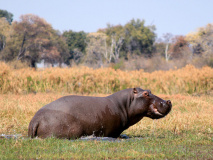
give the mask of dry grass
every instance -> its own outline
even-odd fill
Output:
[[[144,133],[156,131],[156,135],[161,135],[165,130],[178,135],[186,131],[194,132],[197,134],[207,134],[209,138],[213,135],[213,121],[212,117],[213,113],[213,97],[209,96],[205,96],[197,97],[193,96],[175,95],[158,95],[164,99],[170,99],[173,104],[173,108],[171,113],[166,117],[160,120],[156,120],[153,126],[153,119],[145,118],[141,121],[124,132],[129,135],[138,136],[144,135]],[[20,133],[26,136],[29,122],[34,115],[37,110],[46,104],[51,102],[66,94],[58,94],[48,93],[39,93],[37,94],[19,95],[9,94],[0,96],[0,134],[4,133],[11,134],[15,134]],[[100,96],[105,96],[103,95],[97,95]]]
[[[62,97],[58,94],[59,95],[51,94],[42,94],[42,93],[37,95],[33,94],[23,95],[13,95],[15,94],[1,95],[0,98],[0,122],[1,120],[0,127],[0,133],[11,133],[9,134],[18,133],[22,133],[26,135],[29,122],[37,111],[37,110],[46,104],[51,102],[60,97]]]
[[[150,73],[144,72],[143,70],[133,71],[127,71],[115,70],[111,68],[106,68],[94,69],[86,67],[60,68],[52,68],[41,70],[36,70],[28,68],[14,69],[4,63],[0,63],[0,94],[11,93],[19,94],[37,92],[57,92],[90,94],[97,93],[107,94],[115,92],[126,88],[137,87],[137,86],[146,89],[150,89],[152,92],[160,94],[177,94],[184,93],[188,94],[199,93],[207,93],[213,90],[213,69],[209,67],[205,67],[198,69],[191,65],[189,65],[184,68],[176,70],[164,71],[157,71]]]
[[[127,133],[130,132],[135,133],[133,134],[139,135],[143,134],[143,130],[149,130],[149,132],[151,132],[158,131],[155,133],[153,133],[157,136],[161,135],[165,131],[169,131],[174,134],[180,135],[184,133],[185,132],[192,132],[198,135],[207,134],[210,139],[213,135],[213,117],[212,119],[213,111],[213,97],[211,96],[204,96],[198,97],[192,96],[174,95],[170,96],[164,95],[158,95],[164,99],[169,99],[171,100],[173,104],[173,108],[170,114],[164,118],[159,120],[155,120],[155,122],[149,118],[145,118],[137,124],[128,129]]]

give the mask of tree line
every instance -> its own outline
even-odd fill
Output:
[[[159,39],[155,33],[156,27],[153,25],[146,26],[144,20],[136,19],[132,19],[124,25],[117,25],[107,24],[106,28],[100,29],[93,33],[87,33],[83,31],[77,32],[70,30],[62,32],[56,30],[44,19],[36,15],[30,14],[22,15],[19,21],[13,21],[13,14],[5,10],[0,10],[0,60],[7,62],[18,60],[22,62],[27,62],[28,65],[32,67],[36,67],[36,64],[43,61],[52,65],[58,64],[60,66],[64,64],[71,66],[74,64],[77,65],[81,65],[81,64],[93,67],[99,67],[120,64],[119,68],[124,63],[132,61],[134,64],[139,63],[138,69],[144,68],[141,64],[141,57],[147,60],[158,56],[158,63],[167,64],[172,62],[178,63],[182,60],[186,61],[186,63],[201,61],[203,65],[213,66],[213,24],[208,24],[207,26],[199,28],[196,32],[183,36],[176,36],[168,33]]]

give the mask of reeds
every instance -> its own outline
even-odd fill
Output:
[[[8,65],[4,63],[0,63],[0,94],[10,93],[21,94],[19,93],[42,92],[57,92],[80,93],[84,94],[99,93],[106,94],[115,92],[124,89],[134,87],[140,87],[144,89],[150,89],[153,93],[162,94],[174,94],[185,93],[189,94],[196,93],[205,93],[213,90],[213,69],[209,67],[205,67],[198,69],[191,65],[188,65],[182,69],[166,71],[157,71],[150,73],[144,72],[143,70],[133,71],[129,71],[115,70],[111,68],[106,68],[94,69],[86,67],[60,68],[51,68],[40,70],[36,70],[29,68],[15,69],[11,69]]]

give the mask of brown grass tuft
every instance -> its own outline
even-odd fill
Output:
[[[213,69],[209,67],[203,67],[202,69],[198,69],[191,65],[189,65],[184,68],[176,70],[164,71],[157,71],[150,73],[144,72],[143,70],[135,71],[127,71],[115,70],[111,68],[106,68],[94,69],[86,67],[60,68],[52,68],[40,70],[36,70],[28,68],[16,69],[12,69],[4,63],[0,63],[0,94],[10,93],[21,94],[25,93],[48,92],[61,92],[89,94],[98,93],[107,94],[111,93],[127,88],[136,87],[140,87],[146,89],[150,89],[153,93],[168,94],[177,94],[184,93],[189,94],[198,93],[202,93],[206,94],[213,90]]]

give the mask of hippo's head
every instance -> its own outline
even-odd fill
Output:
[[[171,111],[172,105],[171,101],[169,100],[164,100],[152,94],[150,90],[144,90],[140,88],[133,88],[133,93],[134,99],[131,105],[134,105],[135,111],[136,112],[144,113],[143,114],[144,116],[149,117],[153,119],[157,119],[161,118],[165,116]]]

